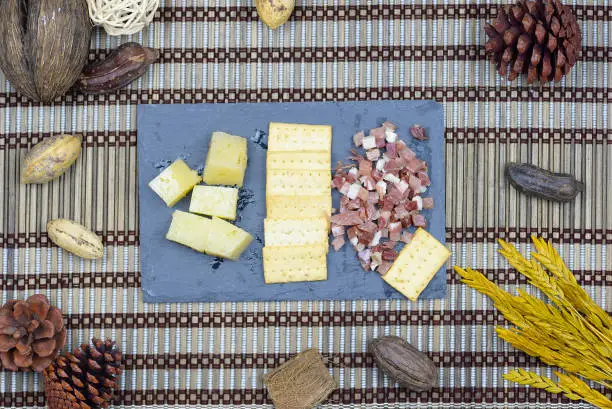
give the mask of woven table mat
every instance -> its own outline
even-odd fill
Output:
[[[0,83],[0,245],[2,302],[42,292],[66,313],[69,346],[85,342],[94,335],[115,338],[125,352],[126,365],[116,407],[271,407],[261,380],[263,374],[300,350],[317,346],[329,360],[340,387],[323,407],[498,408],[569,408],[568,399],[507,383],[501,375],[513,367],[530,368],[551,376],[551,371],[523,353],[514,351],[496,337],[493,326],[505,323],[486,298],[460,284],[450,268],[454,263],[480,269],[507,289],[526,284],[496,253],[496,236],[517,243],[523,253],[530,251],[530,233],[552,239],[591,296],[607,310],[612,302],[611,280],[612,204],[607,202],[612,186],[612,139],[609,131],[612,3],[607,0],[571,1],[584,34],[582,59],[559,85],[529,86],[521,80],[511,84],[499,78],[483,53],[484,22],[494,19],[497,1],[446,1],[324,2],[300,1],[290,22],[273,33],[259,22],[251,1],[165,0],[151,27],[132,37],[111,38],[96,30],[90,58],[98,58],[129,39],[161,49],[161,60],[142,79],[116,94],[86,97],[72,92],[52,105],[32,104],[15,92],[4,79]],[[448,265],[448,297],[435,301],[323,302],[192,304],[143,304],[140,288],[136,150],[137,140],[136,106],[140,103],[192,103],[197,102],[351,100],[357,99],[434,99],[444,103],[446,116],[447,242],[454,255]],[[382,334],[399,334],[430,354],[440,368],[440,386],[427,393],[407,393],[379,374],[366,350],[367,339]],[[501,169],[509,160],[529,161],[548,168],[573,172],[588,186],[574,203],[560,205],[526,198],[507,186]],[[74,168],[62,178],[47,185],[19,185],[19,165],[28,149],[43,137],[60,132],[84,134],[84,149]],[[67,217],[89,225],[105,238],[105,258],[87,263],[51,245],[44,230],[48,218]],[[44,395],[40,376],[0,372],[0,407],[44,406]]]

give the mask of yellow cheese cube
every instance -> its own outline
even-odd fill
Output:
[[[213,132],[207,156],[203,177],[204,182],[210,185],[235,185],[242,187],[244,179],[245,170],[247,166],[247,140],[239,136],[232,135],[222,132]]]
[[[172,215],[172,221],[166,236],[167,239],[181,244],[203,253],[206,251],[211,221],[210,219],[182,211],[174,211]]]
[[[331,215],[332,203],[332,199],[331,194],[316,196],[266,196],[267,217],[277,219],[298,218],[325,217],[329,219]]]
[[[289,170],[293,169],[312,170],[324,170],[329,171],[331,167],[331,153],[328,151],[296,152],[290,151],[285,152],[281,151],[274,152],[272,151],[268,151],[267,156],[267,169],[272,169]]]
[[[264,219],[264,226],[265,246],[297,246],[315,244],[327,244],[328,240],[328,220],[322,217],[320,218],[292,219]]]
[[[332,131],[332,127],[328,125],[317,125],[295,124],[271,122],[269,126],[268,143],[268,151],[331,151]]]
[[[283,195],[290,196],[319,196],[331,194],[331,179],[329,170],[322,171],[320,170],[267,170],[266,195],[271,196]]]
[[[211,255],[233,260],[237,260],[244,251],[252,242],[253,238],[249,233],[238,227],[226,221],[213,216],[212,220],[206,252]]]
[[[319,281],[327,279],[327,266],[326,253],[328,245],[323,245],[291,246],[267,246],[263,248],[263,257],[264,277],[266,284],[311,281]]]
[[[188,165],[183,160],[178,159],[156,177],[149,184],[150,188],[164,200],[168,207],[174,206],[177,202],[188,194],[194,186],[201,182],[201,178],[196,171],[190,169]]]
[[[238,188],[214,186],[196,186],[193,190],[189,210],[190,212],[212,216],[230,220],[235,220],[238,197]]]
[[[415,301],[433,277],[444,264],[450,256],[450,251],[441,243],[423,229],[419,228],[414,235],[412,241],[404,247],[390,269],[383,277],[386,282],[409,299]]]

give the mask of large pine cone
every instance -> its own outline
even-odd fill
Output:
[[[563,5],[560,0],[520,0],[508,10],[499,9],[497,19],[484,27],[489,39],[485,46],[486,51],[491,54],[492,62],[496,63],[499,74],[512,81],[522,74],[527,74],[527,83],[532,83],[537,80],[541,82],[559,81],[568,73],[575,64],[580,52],[582,37],[580,28],[570,7]]]
[[[8,301],[0,310],[0,358],[5,369],[15,371],[19,370],[40,372],[49,366],[58,353],[60,349],[64,347],[66,340],[66,334],[61,311],[55,307],[51,307],[48,300],[44,295],[37,294],[30,297],[25,301]]]
[[[117,378],[122,372],[121,362],[122,354],[115,346],[115,342],[109,340],[103,341],[96,338],[92,339],[93,347],[83,343],[72,355],[68,353],[57,358],[44,372],[44,379],[47,405],[49,409],[88,409],[107,408],[113,398],[114,390],[118,388]]]

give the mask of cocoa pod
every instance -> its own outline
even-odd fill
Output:
[[[424,353],[418,350],[407,342],[402,338],[395,336],[385,336],[374,339],[370,342],[369,347],[371,353],[377,366],[380,370],[402,386],[414,391],[425,391],[435,387],[437,380],[437,369],[433,361]]]
[[[95,62],[85,67],[75,86],[81,91],[88,94],[100,94],[113,92],[127,85],[142,76],[150,65],[159,59],[159,50],[142,46],[133,42],[123,44],[109,54],[107,58],[103,60]]]
[[[97,259],[103,257],[103,244],[101,238],[84,226],[71,220],[63,219],[54,219],[47,222],[47,230],[50,240],[58,246],[80,257],[87,259]]]
[[[573,175],[561,173],[555,173],[530,164],[512,162],[505,165],[505,172],[507,177],[510,182],[516,189],[525,194],[539,197],[544,199],[563,202],[570,201],[576,198],[579,193],[584,190],[584,184],[576,180]]]
[[[30,151],[26,154],[21,167],[21,183],[25,184],[34,183],[46,183],[62,175],[77,159],[81,151],[82,136],[78,135],[55,135],[46,138],[39,143],[32,147]]]

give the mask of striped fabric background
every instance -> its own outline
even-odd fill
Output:
[[[97,30],[90,58],[97,58],[130,39],[162,50],[162,59],[140,81],[116,94],[96,97],[70,93],[49,106],[32,103],[19,96],[3,78],[0,82],[0,256],[2,265],[0,302],[42,292],[65,312],[69,345],[77,345],[94,335],[115,338],[125,352],[126,366],[116,407],[252,408],[271,407],[261,381],[262,374],[306,347],[317,347],[327,356],[339,387],[324,408],[569,408],[567,399],[506,383],[500,376],[511,367],[528,367],[550,375],[550,369],[499,341],[493,327],[504,322],[486,299],[459,283],[450,265],[472,265],[508,289],[525,284],[496,253],[495,237],[504,237],[528,253],[530,233],[552,238],[589,293],[608,310],[612,301],[612,257],[608,244],[612,242],[612,206],[607,199],[612,187],[612,139],[610,133],[612,4],[607,0],[571,0],[584,35],[582,59],[559,85],[530,86],[521,81],[510,84],[498,76],[483,54],[483,23],[494,18],[497,1],[474,0],[300,1],[290,22],[273,33],[259,22],[251,0],[165,0],[150,29],[129,38],[110,38]],[[447,298],[430,302],[323,302],[192,304],[143,304],[140,289],[136,152],[137,138],[136,107],[139,103],[338,100],[347,99],[434,99],[444,103],[446,116],[447,242],[454,255],[449,265]],[[440,386],[428,393],[408,393],[378,373],[365,349],[368,338],[383,334],[399,334],[430,354],[440,367]],[[552,169],[570,171],[586,182],[587,190],[573,203],[561,205],[526,198],[507,186],[501,169],[510,160],[529,161]],[[81,133],[85,136],[83,155],[67,175],[47,185],[19,185],[19,164],[30,146],[45,136],[60,132]],[[102,261],[85,262],[51,245],[44,230],[48,218],[69,217],[92,227],[104,237],[106,253]],[[0,407],[39,407],[45,405],[41,377],[31,374],[0,373]]]

